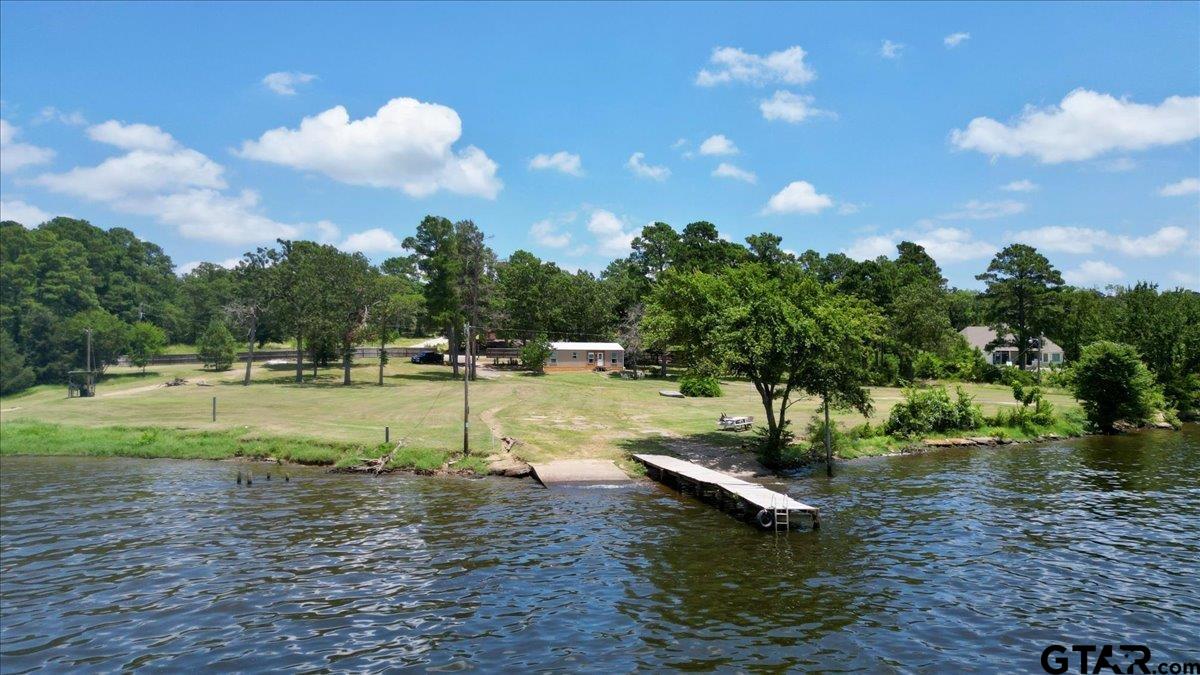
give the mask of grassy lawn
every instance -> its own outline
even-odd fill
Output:
[[[144,377],[133,368],[111,368],[99,385],[97,398],[67,400],[65,386],[40,386],[17,396],[0,399],[0,433],[7,437],[0,452],[15,453],[74,447],[65,436],[43,431],[40,441],[29,440],[29,427],[10,426],[20,422],[52,423],[72,427],[120,427],[103,447],[113,448],[140,439],[143,427],[159,427],[178,432],[214,432],[217,446],[249,448],[278,438],[290,447],[312,444],[321,463],[337,462],[349,453],[377,447],[384,439],[384,426],[390,427],[392,441],[408,438],[407,448],[446,456],[460,448],[462,436],[462,382],[453,378],[449,367],[416,365],[394,358],[385,370],[385,386],[376,385],[377,361],[363,360],[352,369],[353,385],[341,386],[341,369],[322,369],[314,382],[309,368],[304,385],[293,383],[294,366],[255,364],[254,381],[248,388],[240,384],[241,369],[212,374],[190,364],[153,367]],[[471,383],[471,454],[485,457],[498,449],[500,436],[513,436],[521,441],[514,452],[529,462],[564,457],[623,458],[627,452],[670,450],[688,442],[733,449],[751,440],[751,433],[717,433],[715,421],[721,412],[762,416],[761,405],[751,383],[726,381],[723,398],[679,399],[659,396],[659,389],[675,389],[675,383],[651,379],[630,381],[595,373],[562,373],[540,376],[505,371]],[[1000,385],[962,384],[989,415],[1002,406],[1015,406],[1009,388]],[[903,393],[897,388],[874,388],[875,424],[880,424]],[[788,412],[798,432],[817,411],[817,400],[798,401]],[[1068,395],[1051,389],[1047,396],[1059,411],[1078,407]],[[838,412],[835,420],[847,427],[864,421],[860,415]],[[189,379],[187,386],[159,386],[175,376]],[[266,454],[291,458],[277,443]],[[212,397],[217,397],[217,421],[211,419]],[[177,440],[186,448],[190,437],[184,433]]]

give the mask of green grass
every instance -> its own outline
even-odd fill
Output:
[[[955,431],[928,435],[920,439],[905,438],[886,435],[864,438],[848,439],[844,448],[839,451],[839,456],[846,459],[893,454],[915,446],[921,446],[923,440],[943,438],[990,437],[1015,441],[1028,441],[1053,434],[1064,437],[1074,437],[1084,435],[1086,427],[1081,412],[1077,409],[1072,409],[1063,413],[1059,413],[1050,425],[1004,426],[986,425],[978,429]]]
[[[55,443],[27,444],[25,437],[9,436],[9,425],[20,422],[48,422],[82,430],[163,428],[177,432],[206,432],[221,440],[212,454],[220,456],[234,447],[262,447],[265,454],[303,457],[311,451],[314,461],[338,462],[345,453],[330,454],[329,448],[373,449],[384,440],[384,427],[390,427],[392,443],[405,439],[407,447],[441,453],[401,460],[415,468],[458,457],[462,440],[462,381],[453,377],[449,367],[411,364],[405,359],[392,359],[385,369],[385,386],[377,386],[377,360],[362,360],[352,367],[352,386],[342,386],[341,369],[306,370],[304,384],[294,384],[294,366],[254,364],[252,385],[241,386],[242,367],[219,373],[204,371],[196,364],[156,365],[144,376],[132,368],[111,367],[99,384],[95,399],[67,399],[64,385],[42,385],[15,397],[0,398],[0,425],[6,452],[52,451]],[[623,459],[631,452],[674,452],[694,443],[737,454],[753,438],[752,433],[717,432],[716,421],[721,412],[763,419],[762,407],[751,383],[734,379],[722,380],[723,397],[678,399],[659,396],[658,390],[677,388],[677,379],[628,380],[596,373],[553,373],[538,378],[509,370],[470,384],[470,441],[472,453],[468,465],[499,450],[499,437],[511,436],[521,441],[512,452],[529,462],[568,457]],[[968,383],[962,386],[990,416],[1001,408],[1015,406],[1009,387]],[[904,394],[898,388],[872,388],[876,411],[870,422],[878,426]],[[788,412],[795,429],[802,429],[819,408],[816,399],[802,398]],[[1073,399],[1061,391],[1047,390],[1047,397],[1059,411],[1079,410]],[[843,430],[867,420],[856,413],[837,412],[833,419]],[[177,388],[160,386],[177,376],[190,382]],[[66,441],[61,446],[92,454],[79,444]],[[211,418],[212,397],[218,401],[217,421]]]
[[[0,455],[28,454],[43,455],[109,456],[216,460],[240,457],[259,459],[273,459],[304,464],[332,464],[353,446],[278,438],[262,438],[245,431],[190,431],[166,428],[141,428],[118,426],[89,428],[34,421],[5,422],[0,428]]]
[[[127,457],[218,460],[237,458],[268,460],[342,468],[385,455],[392,448],[387,443],[371,447],[276,437],[259,437],[248,431],[194,431],[168,428],[111,426],[89,428],[34,421],[19,421],[0,425],[0,455],[122,456]],[[452,460],[451,453],[433,448],[404,447],[395,454],[388,466],[393,469],[432,473],[442,470]],[[453,471],[487,474],[486,458],[473,455],[448,466]]]

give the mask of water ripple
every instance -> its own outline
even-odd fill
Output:
[[[1141,640],[1160,658],[1195,659],[1200,587],[1199,433],[1183,433],[1080,440],[1047,447],[947,451],[920,457],[872,460],[845,466],[835,481],[808,477],[781,486],[796,498],[823,507],[823,530],[766,536],[684,496],[648,483],[619,489],[544,490],[527,481],[341,476],[302,470],[289,482],[258,480],[253,487],[237,486],[229,463],[5,457],[0,476],[0,670],[219,670],[568,669],[586,672],[679,669],[817,669],[862,670],[979,669],[988,657],[1031,670],[1046,642]]]

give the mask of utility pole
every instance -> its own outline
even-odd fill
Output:
[[[463,453],[464,457],[469,455],[469,386],[471,339],[471,327],[469,323],[465,325],[467,367],[463,369],[464,397],[463,440]]]

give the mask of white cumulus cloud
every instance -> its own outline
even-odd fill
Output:
[[[1187,230],[1177,226],[1166,226],[1144,236],[1133,236],[1122,234],[1114,234],[1101,229],[1067,226],[1048,226],[1029,230],[1018,231],[1011,236],[1012,240],[1030,244],[1046,251],[1076,254],[1089,254],[1096,250],[1111,250],[1130,257],[1158,257],[1177,252],[1187,244],[1189,237]]]
[[[645,162],[645,153],[641,152],[635,152],[630,157],[626,165],[634,174],[640,177],[646,178],[658,181],[663,181],[671,175],[670,169],[664,166],[658,165],[650,165]]]
[[[14,221],[29,227],[33,227],[51,219],[53,216],[37,207],[20,200],[14,200],[6,201],[0,200],[0,221]]]
[[[365,254],[374,253],[397,253],[402,251],[402,242],[392,233],[381,228],[372,228],[367,230],[349,235],[339,246],[342,250],[350,252],[361,252]]]
[[[948,49],[952,49],[969,40],[971,36],[969,32],[956,32],[943,37],[943,43]]]
[[[1008,125],[987,117],[977,117],[970,122],[965,130],[954,129],[949,138],[957,148],[977,151],[993,156],[1032,156],[1047,164],[1087,160],[1108,152],[1138,150],[1190,141],[1200,137],[1200,97],[1171,96],[1159,104],[1141,104],[1084,89],[1076,89],[1068,94],[1059,105],[1042,108],[1027,106],[1018,119]]]
[[[497,164],[475,145],[456,151],[452,147],[462,136],[462,121],[452,108],[411,98],[394,98],[384,105],[372,116],[352,121],[345,106],[337,106],[311,117],[304,118],[297,129],[282,127],[264,132],[258,140],[244,142],[239,152],[242,157],[278,164],[300,170],[315,171],[347,184],[399,189],[412,197],[422,197],[444,190],[455,193],[494,199],[504,185],[496,176]]]
[[[813,106],[814,97],[806,95],[798,95],[785,90],[775,91],[771,98],[761,100],[759,104],[760,111],[763,117],[768,120],[777,120],[792,123],[801,123],[811,118],[820,116],[837,117],[834,113],[819,109]]]
[[[580,155],[562,151],[551,154],[539,153],[532,158],[529,163],[529,170],[541,170],[552,169],[573,176],[583,176]]]
[[[847,256],[861,260],[872,259],[881,255],[893,255],[900,241],[908,240],[924,247],[927,253],[941,264],[947,264],[987,258],[996,253],[997,247],[989,241],[977,239],[970,231],[961,228],[947,227],[935,227],[912,230],[896,230],[886,235],[873,235],[857,239],[843,251]]]
[[[586,226],[588,231],[595,236],[599,253],[612,256],[624,255],[629,252],[632,241],[636,237],[636,232],[628,226],[625,221],[610,211],[602,209],[596,209],[591,214]]]
[[[15,141],[16,137],[20,134],[20,128],[0,118],[0,172],[12,172],[28,166],[46,163],[55,157],[55,152],[51,149]]]
[[[833,205],[833,200],[828,196],[817,192],[814,186],[806,181],[793,181],[777,193],[771,197],[763,211],[764,214],[815,214]]]
[[[1113,264],[1097,260],[1083,261],[1077,268],[1065,270],[1063,276],[1068,283],[1078,286],[1087,286],[1119,282],[1125,276],[1124,272]]]
[[[741,181],[752,184],[757,183],[757,177],[755,173],[741,168],[730,163],[722,162],[713,170],[711,175],[715,177],[728,178]]]
[[[721,134],[716,134],[705,139],[701,144],[699,148],[699,154],[707,156],[721,156],[738,154],[740,152],[732,140]]]
[[[296,86],[305,84],[317,79],[316,75],[294,71],[282,71],[268,74],[262,80],[262,84],[275,93],[280,95],[291,96],[297,94]]]
[[[571,234],[560,230],[560,222],[548,218],[534,222],[530,229],[530,235],[537,244],[550,248],[565,248],[571,244]]]
[[[110,120],[87,128],[87,135],[93,140],[127,150],[147,150],[159,152],[167,152],[179,146],[173,137],[158,127],[139,123],[126,124],[115,120]]]
[[[719,47],[714,49],[710,57],[710,66],[699,71],[695,80],[697,85],[706,87],[729,83],[742,83],[757,86],[773,83],[800,85],[810,82],[816,78],[816,73],[804,60],[807,54],[804,49],[798,46],[791,47],[762,56],[746,52],[739,48],[729,47]]]
[[[1200,179],[1194,178],[1185,178],[1181,180],[1164,186],[1159,191],[1159,195],[1166,197],[1179,196],[1200,193]]]
[[[879,52],[880,56],[887,59],[896,59],[900,57],[905,47],[904,44],[885,39],[882,43]]]
[[[52,191],[107,205],[117,211],[151,217],[163,224],[173,226],[186,238],[241,244],[295,237],[301,232],[298,226],[277,222],[260,213],[260,196],[252,189],[229,194],[223,167],[198,151],[181,146],[159,128],[140,124],[127,125],[111,121],[93,127],[88,134],[97,140],[127,150],[125,154],[108,158],[96,166],[76,167],[66,172],[41,174],[32,182]]]

